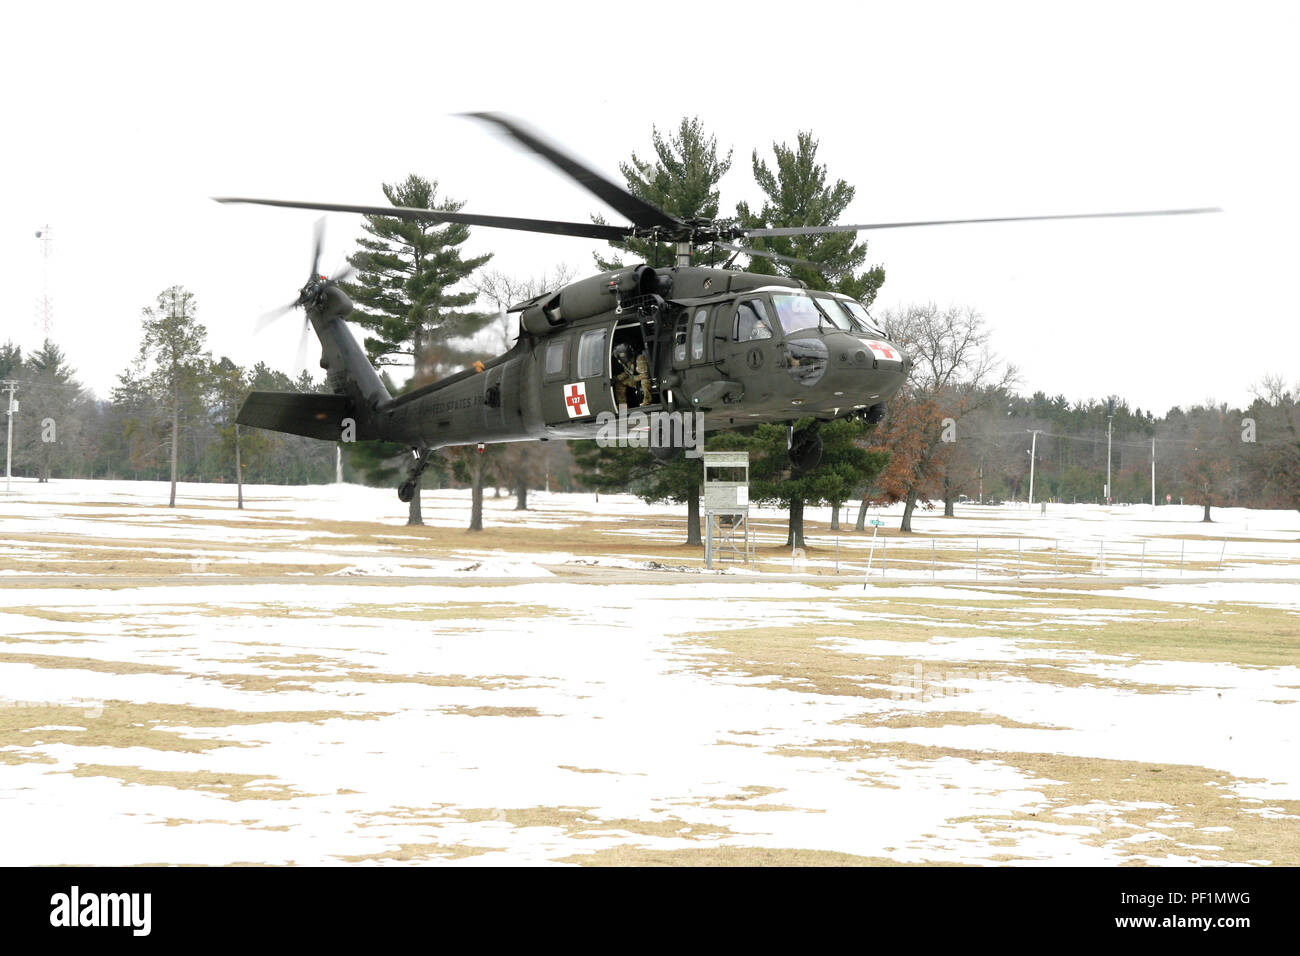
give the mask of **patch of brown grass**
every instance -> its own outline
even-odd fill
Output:
[[[860,856],[832,851],[791,848],[768,848],[727,845],[673,849],[652,849],[636,846],[612,847],[585,854],[576,854],[560,858],[556,862],[593,866],[632,866],[645,867],[698,866],[702,867],[747,866],[811,867],[815,866],[852,867],[891,867],[907,865],[888,858]],[[925,862],[917,865],[932,866],[949,864]]]
[[[1048,804],[1036,811],[965,817],[950,822],[970,822],[992,839],[1000,834],[1014,841],[1017,829],[1047,824],[1092,827],[1097,831],[1078,838],[1138,861],[1153,856],[1171,860],[1193,856],[1206,861],[1239,863],[1265,861],[1279,866],[1300,864],[1300,801],[1242,797],[1235,791],[1244,781],[1222,772],[1189,765],[1159,764],[1045,753],[970,750],[896,742],[861,743],[829,740],[807,746],[779,748],[776,752],[792,757],[819,757],[851,762],[869,759],[928,762],[951,757],[979,763],[990,760],[1016,768],[1032,778],[1028,786],[1043,792]],[[1129,837],[1154,833],[1174,839],[1125,843]],[[1230,827],[1229,833],[1206,830],[1220,826]]]
[[[0,706],[0,747],[37,748],[57,743],[85,747],[144,748],[160,751],[198,753],[228,747],[250,746],[238,741],[194,737],[186,734],[183,728],[223,728],[263,724],[318,723],[333,719],[375,719],[379,714],[360,714],[337,711],[288,711],[254,712],[195,707],[184,705],[113,700],[104,702],[91,711],[84,704],[63,706]],[[43,727],[62,727],[71,729],[36,729]]]
[[[176,789],[212,793],[233,801],[252,800],[284,800],[308,795],[285,785],[273,783],[274,779],[269,776],[208,771],[165,771],[132,766],[118,766],[79,763],[67,773],[80,777],[106,777],[120,780],[125,785],[162,786]]]

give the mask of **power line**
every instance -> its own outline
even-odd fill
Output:
[[[1157,444],[1176,444],[1189,445],[1208,444],[1210,440],[1190,438],[1162,438],[1157,436],[1140,441],[1126,440],[1114,440],[1113,445],[1147,449],[1153,439]],[[968,441],[974,439],[1001,438],[1019,437],[1028,433],[1029,429],[1000,432],[982,432],[957,436],[959,441]],[[1064,440],[1097,444],[1105,443],[1106,438],[1052,433],[1038,430],[1042,436]],[[1243,442],[1243,444],[1293,444],[1294,440],[1287,438],[1278,439],[1258,439],[1253,442]]]

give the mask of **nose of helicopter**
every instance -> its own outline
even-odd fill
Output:
[[[846,404],[870,405],[889,400],[901,387],[911,366],[911,360],[901,348],[885,339],[868,339],[853,335],[843,334],[826,337],[832,371],[828,383],[835,398],[847,399]]]

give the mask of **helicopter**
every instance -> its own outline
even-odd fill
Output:
[[[601,240],[646,239],[675,244],[675,263],[669,267],[643,263],[581,279],[508,308],[518,316],[518,338],[507,352],[429,384],[392,397],[347,327],[353,304],[342,287],[352,269],[327,277],[318,272],[323,234],[318,223],[310,276],[295,299],[275,314],[301,307],[321,346],[328,393],[250,392],[236,417],[237,424],[325,440],[398,442],[410,448],[410,460],[397,494],[402,501],[411,501],[434,450],[449,446],[541,440],[601,438],[615,415],[633,419],[633,429],[656,431],[644,443],[660,461],[685,452],[673,428],[654,429],[647,423],[690,414],[702,429],[728,429],[763,423],[786,423],[790,464],[798,473],[815,467],[821,456],[820,425],[851,416],[876,424],[907,378],[912,359],[877,324],[862,304],[846,295],[812,289],[796,278],[692,265],[692,250],[700,244],[817,269],[817,264],[739,243],[756,238],[956,224],[1177,215],[1220,211],[1204,208],[749,229],[731,220],[680,219],[647,202],[503,114],[472,112],[471,117],[495,126],[626,217],[631,225],[555,221],[414,208],[214,196],[219,201],[491,227]]]

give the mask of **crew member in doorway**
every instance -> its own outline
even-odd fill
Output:
[[[643,351],[637,354],[633,363],[631,346],[621,342],[615,349],[615,357],[623,370],[615,377],[615,396],[617,405],[622,406],[627,404],[627,394],[629,386],[634,386],[640,391],[641,397],[640,406],[647,406],[652,403],[648,361]]]

